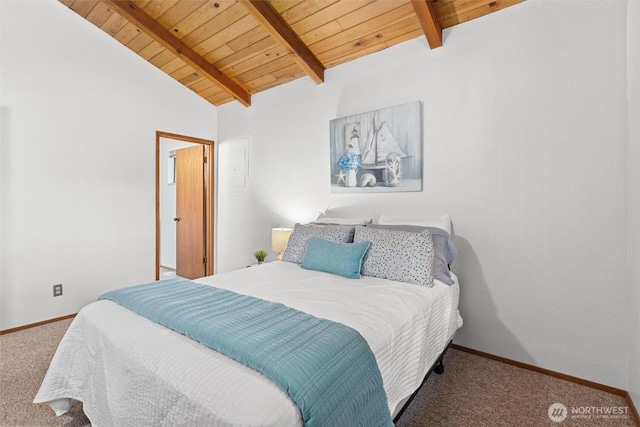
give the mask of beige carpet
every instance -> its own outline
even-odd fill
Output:
[[[70,413],[57,417],[47,405],[37,405],[32,403],[59,342],[72,320],[68,319],[29,329],[0,336],[0,426],[57,426],[76,427],[89,425],[90,422],[83,413],[81,404],[75,405]]]
[[[432,374],[398,422],[396,427],[433,426],[461,427],[466,426],[557,426],[561,427],[578,426],[636,426],[625,399],[619,396],[467,353],[450,349],[445,358],[445,372],[441,375]],[[595,409],[606,412],[610,408],[622,408],[630,413],[622,418],[587,417],[581,418],[571,416],[572,409],[584,412]],[[552,422],[548,415],[549,405],[560,403],[567,407],[568,416],[563,422]]]
[[[606,418],[593,412],[624,411],[627,406],[626,400],[621,397],[456,350],[450,350],[445,358],[445,371],[443,375],[433,374],[397,423],[397,427],[412,427],[425,426],[436,427],[501,426],[600,426],[611,427],[636,425],[630,413],[622,418]],[[72,320],[66,320],[0,336],[0,426],[61,426],[74,427],[90,425],[83,413],[81,404],[76,405],[70,413],[56,418],[52,410],[46,405],[34,405],[32,401],[60,339]],[[567,408],[568,416],[563,422],[552,422],[548,415],[548,407],[555,403],[562,403]],[[572,410],[581,412],[581,418],[571,414]],[[592,412],[591,418],[586,418],[588,410]]]

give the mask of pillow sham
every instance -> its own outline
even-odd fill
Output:
[[[363,225],[372,223],[372,218],[343,218],[323,217],[319,217],[313,222],[316,223],[330,224],[349,225]]]
[[[450,214],[446,214],[439,218],[415,219],[396,219],[382,213],[378,221],[378,224],[393,225],[408,225],[439,228],[442,229],[450,235],[452,230]]]
[[[327,240],[339,243],[349,243],[353,242],[355,227],[347,225],[325,225],[303,224],[295,224],[294,229],[290,237],[282,258],[283,261],[291,262],[301,264],[303,263],[310,238],[314,236],[323,238]]]
[[[356,227],[354,242],[370,241],[370,247],[365,256],[361,274],[366,276],[370,276],[431,287],[433,286],[433,266],[434,250],[432,238],[428,230],[424,230],[420,233],[367,227]]]
[[[448,285],[452,285],[454,281],[451,276],[449,265],[453,260],[454,256],[447,250],[447,242],[449,235],[445,230],[435,227],[426,227],[410,225],[389,225],[371,224],[366,226],[375,229],[385,229],[418,233],[428,230],[432,238],[434,249],[433,272],[434,278]]]
[[[359,279],[361,276],[361,270],[364,256],[370,246],[369,242],[365,241],[357,243],[339,243],[312,236],[309,241],[304,260],[302,264],[302,268],[330,273],[339,275],[353,279]]]

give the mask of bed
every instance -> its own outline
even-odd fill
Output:
[[[73,321],[61,342],[34,402],[49,404],[58,415],[66,412],[75,401],[82,401],[85,413],[94,425],[116,425],[299,426],[304,425],[300,410],[290,397],[266,376],[181,334],[157,324],[110,300],[100,300],[83,308]],[[363,275],[357,280],[328,272],[304,268],[297,262],[277,261],[199,279],[194,282],[288,306],[316,317],[340,323],[356,330],[370,347],[381,374],[390,414],[395,417],[420,385],[462,324],[458,310],[459,288],[457,277],[451,272],[448,285],[435,278],[431,286],[418,286],[401,281]]]

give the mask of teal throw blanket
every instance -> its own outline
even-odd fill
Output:
[[[300,408],[305,426],[393,426],[380,372],[374,356],[367,343],[356,330],[339,323],[319,318],[279,304],[178,278],[145,284],[108,292],[99,298],[113,301],[153,321],[185,335],[262,373],[273,380]]]

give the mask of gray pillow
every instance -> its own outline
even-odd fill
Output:
[[[283,261],[291,262],[301,264],[303,263],[306,253],[309,241],[313,236],[337,243],[352,243],[353,241],[355,226],[351,225],[325,225],[303,224],[295,224],[294,229],[290,237],[282,258]]]
[[[421,285],[429,287],[433,286],[433,267],[434,247],[430,232],[426,230],[419,233],[361,226],[356,228],[354,239],[354,243],[369,241],[370,246],[363,263],[362,275]]]
[[[448,285],[452,285],[454,281],[451,276],[449,266],[457,255],[457,251],[450,238],[449,233],[440,228],[434,227],[428,227],[408,225],[387,225],[371,224],[365,226],[369,228],[385,229],[418,233],[422,232],[426,229],[430,232],[434,247],[433,274],[434,278]]]

